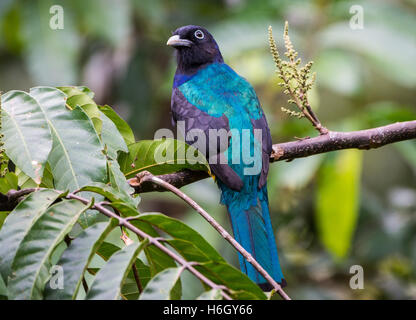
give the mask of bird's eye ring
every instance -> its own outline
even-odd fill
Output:
[[[196,38],[202,40],[204,37],[204,33],[200,30],[196,30],[194,34]]]

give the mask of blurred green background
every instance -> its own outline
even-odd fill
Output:
[[[0,0],[0,90],[4,92],[13,89],[25,90],[38,85],[85,85],[95,91],[97,103],[112,105],[135,130],[136,139],[152,139],[154,131],[162,127],[170,128],[170,94],[175,65],[173,50],[164,44],[176,27],[188,24],[203,25],[214,35],[228,64],[253,84],[268,118],[275,143],[316,135],[308,121],[289,118],[280,109],[287,100],[278,86],[267,38],[267,27],[271,24],[280,50],[284,21],[289,20],[291,39],[304,61],[315,60],[314,70],[317,74],[317,84],[311,94],[311,103],[323,123],[331,130],[358,130],[416,118],[416,0],[368,1],[231,0],[213,1],[95,0],[48,1]],[[269,198],[281,262],[288,285],[287,292],[295,299],[416,299],[416,142],[412,140],[369,151],[345,151],[306,158],[272,165],[269,176]],[[232,264],[238,265],[236,252],[199,216],[169,193],[143,194],[141,211],[158,211],[181,219],[200,231]],[[219,193],[211,178],[182,188],[230,230],[225,208],[219,205]],[[64,7],[64,30],[53,30],[48,26],[52,15],[49,10],[54,3]],[[364,290],[352,290],[349,285],[351,265],[362,265],[364,272]],[[363,6],[364,29],[350,29],[351,5]],[[191,276],[184,275],[184,298],[194,298],[201,290],[201,285]]]

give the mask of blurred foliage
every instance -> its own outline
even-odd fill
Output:
[[[359,199],[362,156],[362,152],[357,150],[344,150],[328,157],[320,169],[317,192],[316,205],[316,221],[318,232],[322,242],[328,249],[331,254],[337,258],[344,258],[349,248],[357,220]]]
[[[283,21],[288,20],[291,27],[291,38],[302,59],[316,61],[312,70],[317,73],[316,86],[309,97],[311,105],[324,125],[332,130],[357,130],[395,122],[416,119],[415,95],[416,81],[416,3],[412,0],[329,1],[274,0],[172,1],[135,0],[103,1],[84,0],[50,1],[1,0],[0,6],[0,90],[26,89],[38,85],[86,85],[95,92],[97,104],[110,104],[127,120],[135,132],[136,140],[151,139],[158,128],[170,127],[170,93],[175,64],[171,48],[165,46],[166,40],[177,27],[187,24],[198,24],[207,27],[215,37],[228,64],[253,84],[267,116],[275,142],[291,140],[295,137],[311,136],[316,134],[307,121],[290,118],[279,109],[286,104],[286,98],[278,85],[267,43],[267,26],[272,25],[280,53],[282,48]],[[328,299],[347,298],[416,298],[416,141],[407,141],[376,150],[353,153],[330,154],[271,165],[269,177],[269,195],[273,224],[278,230],[276,235],[284,272],[289,284],[287,291],[294,298]],[[229,261],[237,265],[237,254],[210,226],[171,195],[158,193],[143,195],[142,205],[149,211],[158,211],[177,217],[198,230]],[[229,227],[225,209],[219,205],[219,193],[212,180],[208,179],[183,188],[223,224]],[[349,267],[355,264],[363,265],[365,275],[365,290],[349,289]],[[62,4],[65,15],[64,30],[50,30],[49,25],[51,4]],[[349,26],[351,5],[362,5],[364,12],[364,29],[352,30]],[[196,298],[203,290],[190,276],[183,284],[185,298]]]

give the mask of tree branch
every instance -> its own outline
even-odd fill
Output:
[[[220,224],[207,212],[201,207],[191,198],[182,192],[177,188],[146,171],[141,172],[141,181],[148,181],[165,189],[175,194],[183,200],[193,208],[220,233],[220,235],[232,245],[259,273],[271,284],[274,289],[282,298],[286,300],[290,300],[290,297],[284,292],[282,288],[267,272],[254,258],[251,254],[242,247]]]
[[[33,192],[37,190],[36,188],[25,188],[27,189],[16,190],[12,190],[8,191],[5,195],[1,193],[0,194],[0,211],[9,211],[13,210],[24,196]]]
[[[180,188],[185,185],[204,179],[209,177],[208,173],[204,171],[194,171],[185,169],[185,170],[170,174],[158,175],[158,178],[178,188]],[[135,177],[128,180],[129,184],[135,189],[135,193],[141,193],[158,191],[161,192],[166,191],[166,189],[148,180],[141,178],[145,176],[140,172]]]
[[[364,130],[348,132],[340,132],[330,131],[326,134],[311,138],[305,139],[298,141],[289,142],[273,145],[273,151],[271,157],[271,162],[285,160],[292,160],[298,158],[339,150],[353,148],[366,150],[380,147],[389,144],[397,142],[416,138],[416,120],[413,121],[401,122],[380,127]]]
[[[380,147],[389,144],[405,140],[416,139],[416,120],[412,121],[400,122],[380,127],[364,130],[348,132],[338,132],[332,131],[313,138],[308,138],[296,141],[274,144],[272,153],[270,157],[270,162],[282,161],[285,160],[290,161],[295,159],[338,150],[355,148],[367,150]],[[197,181],[209,177],[208,173],[201,171],[184,170],[173,174],[159,175],[158,178],[178,188]],[[140,173],[137,176],[129,180],[130,185],[134,188],[136,193],[141,193],[159,191],[165,191],[167,190],[159,185],[141,179]]]

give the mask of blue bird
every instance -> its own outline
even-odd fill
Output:
[[[269,159],[272,149],[272,142],[269,128],[255,91],[249,83],[235,72],[225,63],[215,39],[204,27],[189,25],[176,29],[166,44],[175,48],[177,59],[177,69],[174,77],[171,101],[172,121],[179,126],[179,120],[183,123],[185,141],[197,147],[207,158],[221,192],[221,202],[226,205],[230,218],[235,238],[282,287],[286,285],[280,266],[274,234],[270,219],[267,189],[267,176],[269,168]],[[240,269],[264,290],[271,290],[271,287],[261,274],[239,254]],[[227,133],[226,137],[210,135],[212,131],[225,129]],[[204,138],[190,133],[199,131],[205,134]]]

